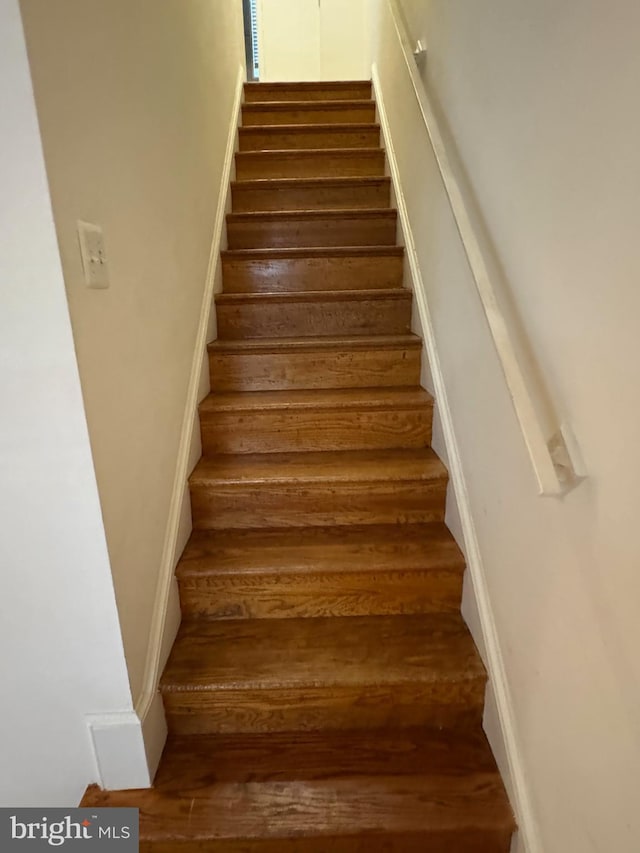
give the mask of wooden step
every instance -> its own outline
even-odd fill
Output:
[[[349,148],[380,148],[380,125],[375,123],[335,124],[293,125],[268,125],[239,128],[239,151],[244,151]]]
[[[298,731],[303,730],[424,726],[466,729],[472,721],[480,725],[486,676],[468,631],[459,615],[435,614],[415,616],[379,616],[305,619],[199,620],[183,623],[160,683],[170,731],[178,734]]]
[[[372,209],[389,208],[391,195],[390,178],[350,177],[341,178],[274,179],[232,182],[233,212],[312,210],[332,210],[368,208]]]
[[[80,805],[87,808],[131,807],[140,809],[140,851],[201,853],[337,853],[508,853],[513,820],[488,743],[481,732],[470,734],[410,728],[402,730],[349,731],[190,736],[170,736],[153,789],[104,793],[92,785]]]
[[[362,210],[321,211],[314,210],[254,213],[232,213],[227,215],[227,228],[228,246],[230,250],[280,248],[381,245],[394,245],[396,241],[397,221],[397,211],[388,209]]]
[[[415,448],[428,446],[430,442],[433,402],[431,396],[421,388],[366,388],[358,389],[244,392],[209,395],[200,406],[200,417],[203,451],[207,455],[215,453],[250,453],[343,450]]]
[[[447,471],[432,450],[425,448],[405,450],[347,451],[221,455],[201,458],[190,478],[192,516],[194,529],[255,529],[259,528],[418,523],[443,521],[447,483]]]
[[[352,389],[218,393],[209,395],[200,406],[200,421],[204,453],[253,453],[340,450],[415,448],[428,446],[430,442],[433,400],[423,388],[374,388]]]
[[[299,389],[413,386],[419,384],[420,370],[421,340],[413,335],[394,336],[271,339],[239,341],[216,341],[209,345],[211,391],[253,391]]]
[[[229,619],[349,616],[443,612],[457,612],[460,606],[464,560],[449,531],[441,524],[226,531],[194,531],[177,569],[183,617]]]
[[[372,91],[371,81],[328,81],[326,82],[289,82],[247,83],[244,87],[244,97],[245,103],[256,103],[278,101],[370,100]]]
[[[402,247],[384,247],[337,247],[314,249],[289,249],[247,250],[235,252],[222,252],[222,263],[224,291],[228,293],[258,293],[355,290],[400,288],[402,284],[404,251]]]
[[[375,103],[370,100],[327,100],[323,101],[305,101],[245,103],[242,108],[242,126],[248,126],[307,124],[323,124],[374,123],[376,119]]]
[[[355,149],[344,148],[340,149],[314,149],[295,151],[249,151],[236,153],[236,180],[248,180],[272,178],[359,176],[385,176],[385,152],[378,148]]]
[[[220,339],[235,340],[247,338],[342,335],[392,335],[410,333],[412,294],[408,289],[391,289],[291,293],[251,294],[223,293],[216,297],[217,328]]]

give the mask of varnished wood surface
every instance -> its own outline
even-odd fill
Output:
[[[246,103],[299,100],[367,100],[371,98],[372,86],[371,81],[334,81],[320,82],[310,81],[308,82],[288,82],[246,83],[244,87],[244,98]]]
[[[332,337],[230,341],[217,341],[209,346],[211,391],[251,391],[317,388],[321,389],[414,386],[419,383],[421,340],[408,336],[364,336],[337,338]]]
[[[314,247],[380,245],[394,245],[396,241],[397,212],[392,209],[333,210],[279,211],[240,213],[227,214],[227,226],[228,246],[230,250],[302,247]]]
[[[239,151],[320,149],[363,148],[380,148],[380,126],[375,123],[354,123],[343,125],[334,123],[327,125],[318,124],[312,125],[284,125],[244,127],[239,128]]]
[[[184,734],[241,731],[277,731],[384,727],[390,725],[425,725],[430,718],[439,726],[480,720],[486,675],[459,615],[433,615],[212,621],[202,620],[184,623],[174,646],[161,683],[171,731]]]
[[[243,293],[325,291],[398,288],[402,287],[403,249],[395,246],[385,247],[340,247],[324,248],[251,250],[222,253],[222,263],[225,293]]]
[[[354,149],[348,148],[266,151],[240,151],[235,155],[236,165],[236,177],[237,181],[273,178],[365,176],[385,176],[385,160],[384,153],[380,148]]]
[[[423,389],[406,388],[372,389],[301,390],[210,394],[200,406],[201,434],[204,454],[241,453],[409,448],[425,447],[430,444],[433,401]]]
[[[444,524],[420,525],[396,525],[364,527],[353,526],[294,530],[202,531],[194,530],[178,567],[177,574],[179,581],[198,580],[204,576],[232,576],[270,573],[327,574],[341,575],[345,571],[372,572],[381,570],[403,572],[418,568],[437,568],[461,574],[464,567],[463,555]]]
[[[181,628],[161,682],[163,692],[192,692],[200,689],[213,692],[226,690],[311,687],[330,690],[336,686],[374,686],[444,682],[484,682],[485,673],[472,641],[459,614],[431,614],[417,616],[322,619],[218,621],[208,620],[185,622]]]
[[[344,177],[340,178],[311,178],[275,179],[232,182],[233,212],[246,212],[308,210],[352,210],[358,208],[381,209],[390,207],[390,179],[382,177]]]
[[[213,480],[230,484],[303,484],[337,482],[371,484],[377,482],[411,481],[416,482],[440,480],[446,482],[447,474],[446,468],[430,448],[413,450],[355,451],[314,452],[273,454],[245,454],[212,456],[201,459],[190,478],[191,485],[205,484]]]
[[[410,333],[411,323],[412,293],[406,290],[396,289],[365,291],[306,292],[294,294],[221,294],[216,299],[218,335],[222,339],[271,338],[297,336],[401,335]]]
[[[302,530],[194,531],[177,571],[184,618],[280,618],[444,612],[457,612],[461,600],[463,559],[445,525],[416,525],[404,529],[397,526],[324,528]]]
[[[242,122],[244,126],[291,124],[374,123],[376,118],[375,105],[373,101],[359,100],[345,100],[337,101],[327,100],[325,101],[303,101],[277,102],[245,103],[242,108]]]
[[[464,560],[443,522],[447,474],[429,445],[433,400],[418,388],[421,342],[408,333],[410,295],[402,290],[403,250],[395,245],[395,213],[388,210],[390,193],[369,81],[246,85],[232,213],[228,220],[230,250],[222,254],[224,294],[217,299],[219,340],[209,348],[213,392],[200,407],[204,455],[190,479],[194,530],[177,571],[184,620],[160,684],[171,733],[153,790],[109,793],[90,788],[82,805],[140,807],[142,853],[508,853],[514,821],[481,725],[486,674],[459,612]]]
[[[203,458],[190,477],[193,522],[195,528],[241,528],[325,526],[335,524],[376,524],[443,521],[447,475],[446,470],[430,449],[415,450],[365,451],[277,454],[242,454]]]
[[[483,730],[453,732],[449,730],[438,731],[427,728],[384,729],[373,732],[360,730],[204,736],[171,736],[167,742],[162,764],[154,782],[156,789],[171,793],[179,793],[221,782],[307,781],[360,776],[364,774],[375,776],[400,776],[428,774],[453,778],[476,773],[497,774],[497,767]]]

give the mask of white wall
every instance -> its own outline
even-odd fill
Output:
[[[367,26],[367,10],[371,0],[320,0],[258,0],[260,71],[261,82],[370,79],[370,41]]]
[[[592,0],[561,3],[491,0],[479,2],[402,0],[414,38],[426,37],[429,53],[426,81],[452,134],[511,289],[511,293],[556,409],[574,428],[590,477],[564,500],[537,498],[535,481],[454,222],[428,144],[391,24],[384,12],[376,54],[432,322],[467,493],[480,549],[476,578],[488,593],[511,706],[514,742],[521,760],[532,813],[525,816],[533,852],[634,853],[640,846],[640,816],[636,802],[640,781],[640,623],[638,619],[640,543],[634,529],[640,503],[638,434],[640,430],[640,338],[638,334],[640,259],[637,249],[640,189],[640,117],[634,108],[640,64],[636,35],[640,26],[640,6],[627,0],[605,5]]]
[[[22,8],[63,269],[131,686],[136,704],[148,685],[150,640],[158,582],[165,569],[167,522],[183,492],[174,488],[181,435],[206,282],[213,231],[238,74],[245,60],[241,0],[45,0],[22,0]],[[109,290],[90,290],[84,284],[76,231],[78,218],[103,226],[111,276]],[[172,626],[178,615],[173,601]]]
[[[132,706],[70,324],[17,0],[5,0],[0,6],[0,301],[0,386],[3,406],[0,421],[0,630],[2,700],[0,704],[0,806],[76,806],[87,784],[98,779],[85,715],[132,712]]]

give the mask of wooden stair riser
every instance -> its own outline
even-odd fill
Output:
[[[237,181],[276,178],[352,177],[361,176],[381,177],[385,175],[385,160],[384,151],[377,149],[352,150],[344,149],[292,151],[238,152],[236,156],[236,177]]]
[[[261,293],[315,291],[324,290],[333,291],[361,289],[366,290],[375,289],[398,288],[402,286],[403,270],[403,252],[391,247],[383,255],[380,251],[348,255],[312,254],[293,256],[255,257],[247,258],[226,251],[222,256],[224,293]]]
[[[380,148],[380,126],[376,124],[354,124],[345,126],[333,125],[284,125],[239,128],[239,152],[249,151],[278,150],[362,148]]]
[[[394,245],[396,240],[397,216],[395,210],[385,211],[373,211],[334,213],[329,212],[310,215],[303,214],[295,215],[273,213],[257,214],[228,214],[227,219],[228,246],[231,250],[281,248],[383,245]]]
[[[268,352],[238,352],[210,351],[210,379],[212,391],[258,391],[262,390],[358,388],[375,387],[413,386],[419,383],[421,360],[420,348],[382,347],[378,350],[357,350],[349,348],[301,352],[276,351]]]
[[[385,294],[381,293],[369,295],[364,291],[352,294],[311,294],[307,295],[262,297],[248,296],[218,297],[216,309],[218,334],[221,339],[240,340],[247,338],[266,338],[315,336],[386,335],[402,335],[410,332],[412,299],[410,291],[398,290]]]
[[[357,179],[324,180],[319,182],[297,180],[279,183],[273,182],[239,182],[232,184],[233,212],[312,210],[371,209],[389,208],[390,203],[390,179],[386,178],[373,179],[363,178]]]
[[[374,123],[376,119],[376,112],[374,102],[360,101],[324,102],[305,102],[255,104],[245,104],[242,109],[242,124],[246,127],[250,126],[307,124],[325,124]]]
[[[192,484],[190,488],[193,524],[195,529],[245,529],[342,525],[424,523],[444,520],[446,493],[446,480],[429,481],[413,481],[358,483],[295,483],[230,484],[224,483]]]
[[[280,572],[179,580],[180,599],[184,618],[211,618],[220,619],[330,617],[455,612],[459,610],[462,591],[462,573],[443,570],[415,570],[403,572],[351,572],[324,574],[285,574]]]
[[[392,726],[396,727],[423,726],[464,729],[481,725],[485,686],[485,678],[459,682],[437,681],[431,684],[395,684],[388,686],[339,686],[284,689],[250,689],[200,690],[195,688],[188,691],[172,692],[162,691],[169,730],[172,734],[185,735],[236,732],[242,733],[360,729],[376,729]]]
[[[204,454],[225,453],[257,453],[347,450],[371,450],[401,448],[417,448],[429,446],[431,439],[431,407],[414,407],[403,410],[397,408],[377,411],[361,410],[326,411],[321,409],[297,410],[293,412],[268,410],[257,413],[219,412],[209,419],[201,419],[201,431]]]
[[[267,83],[247,83],[244,87],[244,97],[245,103],[254,103],[296,101],[338,100],[370,100],[372,91],[371,81],[340,81],[323,83],[308,82],[292,83],[285,82]]]

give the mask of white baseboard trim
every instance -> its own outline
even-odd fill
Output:
[[[112,790],[150,787],[151,780],[140,719],[133,710],[107,714],[94,714],[85,716],[91,739],[99,784],[103,789]]]
[[[191,530],[187,483],[199,447],[199,431],[193,427],[198,405],[208,390],[208,374],[205,369],[206,346],[215,327],[215,312],[212,302],[220,279],[219,258],[226,237],[225,217],[229,207],[230,186],[237,143],[237,130],[242,100],[245,71],[243,64],[238,70],[224,163],[219,187],[218,204],[213,231],[208,270],[196,339],[179,446],[177,463],[156,592],[142,691],[135,704],[135,710],[142,725],[151,774],[155,771],[166,737],[166,726],[158,691],[159,678],[180,623],[179,609],[175,605],[177,595],[174,574],[176,565]]]
[[[460,451],[455,431],[426,292],[402,184],[378,68],[374,63],[372,70],[373,85],[387,158],[395,194],[407,262],[429,364],[444,441],[446,445],[450,477],[457,504],[472,591],[479,623],[470,627],[478,645],[485,653],[495,711],[485,715],[494,754],[503,761],[501,769],[519,827],[516,849],[521,853],[542,853],[542,846],[517,741],[513,708],[487,584],[485,572],[467,490]]]

